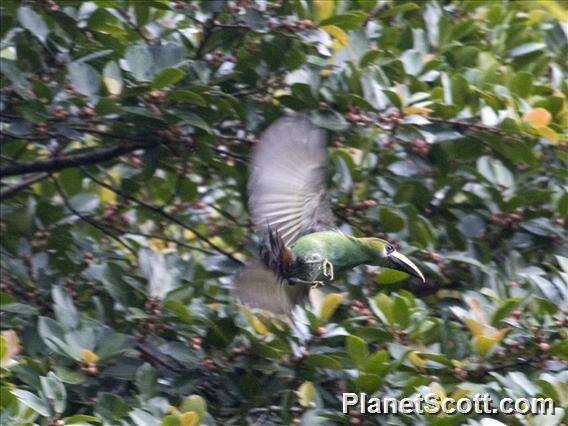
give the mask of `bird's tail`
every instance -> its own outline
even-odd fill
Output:
[[[261,246],[260,253],[261,260],[267,268],[275,273],[277,277],[281,282],[291,276],[295,258],[291,249],[285,245],[277,230],[272,228],[268,224],[265,236],[265,240]]]
[[[276,314],[290,314],[295,306],[303,303],[307,301],[310,290],[310,286],[299,283],[294,285],[290,285],[283,283],[276,273],[268,268],[259,260],[255,259],[245,265],[235,279],[234,284],[234,292],[241,302],[249,307],[258,308],[270,311]]]

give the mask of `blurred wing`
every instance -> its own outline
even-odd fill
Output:
[[[252,308],[258,308],[270,311],[277,314],[289,314],[295,306],[305,302],[308,298],[310,290],[310,286],[301,284],[290,285],[285,282],[281,282],[273,272],[265,267],[259,260],[253,260],[244,267],[237,276],[234,283],[234,291],[242,303]]]
[[[279,119],[268,128],[261,137],[252,157],[251,173],[248,184],[249,198],[249,206],[254,223],[261,232],[267,228],[275,230],[288,247],[303,233],[334,227],[335,222],[330,206],[325,186],[325,174],[327,162],[324,133],[303,116],[292,116]]]

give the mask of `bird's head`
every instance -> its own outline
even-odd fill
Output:
[[[372,263],[381,266],[405,272],[420,279],[422,282],[426,282],[424,276],[414,263],[404,255],[396,250],[393,245],[386,241],[379,238],[358,238],[357,240],[363,245],[368,252]]]

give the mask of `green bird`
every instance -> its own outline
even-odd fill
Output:
[[[291,312],[296,305],[304,303],[308,298],[310,289],[334,280],[336,274],[362,264],[382,266],[406,272],[425,282],[424,276],[412,261],[398,251],[387,241],[377,238],[359,238],[343,233],[337,228],[326,186],[326,168],[328,159],[324,132],[313,124],[306,116],[297,115],[284,117],[271,124],[261,137],[252,155],[250,176],[248,182],[249,208],[254,225],[261,238],[261,249],[258,257],[246,265],[236,277],[234,286],[236,294],[245,305],[271,311],[279,314]]]

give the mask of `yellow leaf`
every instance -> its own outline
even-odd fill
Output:
[[[191,231],[186,229],[186,230],[183,231],[183,235],[186,240],[191,241],[195,239],[196,238],[195,234]]]
[[[99,192],[99,196],[101,203],[106,204],[108,204],[115,203],[117,198],[117,194],[113,191],[107,188],[103,187],[102,186]]]
[[[334,15],[335,7],[335,0],[313,0],[313,19],[316,21],[321,21],[329,18]]]
[[[319,310],[318,316],[321,321],[326,322],[329,320],[341,303],[343,299],[343,294],[337,293],[333,293],[335,294],[330,294],[325,297],[323,301]]]
[[[206,411],[206,401],[201,396],[197,395],[191,395],[184,398],[180,406],[180,410],[184,412],[193,412],[197,413],[200,420],[202,420],[205,415]]]
[[[545,1],[543,2],[537,2],[539,7],[543,7],[547,9],[549,13],[553,15],[557,19],[561,21],[565,22],[567,14],[566,9],[562,7],[562,2],[558,1]]]
[[[416,366],[420,368],[425,368],[426,366],[426,361],[419,356],[417,351],[413,351],[408,355],[408,359]]]
[[[483,356],[487,355],[491,350],[497,342],[497,339],[489,336],[479,335],[474,337],[473,343],[477,351]]]
[[[180,426],[197,426],[200,424],[199,415],[194,411],[190,411],[184,413],[179,416],[180,424]]]
[[[300,405],[304,407],[309,407],[313,405],[312,403],[315,393],[315,388],[312,382],[306,380],[298,389],[296,392]]]
[[[150,241],[150,246],[154,251],[158,251],[158,252],[166,248],[167,246],[166,242],[163,240],[156,238],[151,238]]]
[[[0,366],[5,367],[10,360],[20,352],[21,348],[20,342],[15,331],[13,330],[3,330],[0,336],[1,355],[0,362]]]
[[[290,93],[290,91],[282,89],[278,89],[274,91],[273,96],[275,98],[283,96],[291,94]]]
[[[419,106],[408,106],[410,107],[405,107],[403,110],[404,114],[409,115],[413,114],[424,115],[428,115],[433,111],[430,109],[425,107]]]
[[[333,37],[338,43],[337,47],[339,48],[347,46],[349,39],[349,37],[346,32],[342,29],[334,25],[327,25],[320,27]]]
[[[103,82],[105,85],[108,92],[112,95],[119,95],[122,91],[123,86],[121,82],[111,77],[107,76],[103,78]]]
[[[102,186],[99,193],[99,197],[102,203],[115,203],[117,198],[117,194],[113,191]],[[110,185],[115,185],[121,182],[121,177],[117,169],[113,167],[109,173],[110,179],[106,179],[106,183]]]
[[[523,115],[522,119],[529,122],[536,127],[546,126],[550,123],[552,118],[550,112],[543,108],[538,107],[534,109]]]
[[[466,325],[470,331],[474,336],[483,335],[484,331],[485,325],[471,318],[464,318],[464,321]]]
[[[257,333],[264,335],[266,335],[270,334],[270,332],[263,322],[255,315],[247,309],[245,308],[244,312],[249,322],[249,323]]]
[[[463,362],[453,359],[455,360],[451,360],[451,362],[454,367],[459,367],[460,369],[463,365]]]
[[[466,389],[458,388],[452,393],[451,397],[456,400],[467,397],[471,394],[471,391],[470,391]]]
[[[90,350],[86,349],[81,349],[80,352],[83,362],[88,363],[95,363],[97,362],[99,358],[95,353]]]
[[[536,127],[536,131],[539,135],[544,137],[552,141],[557,142],[560,140],[560,135],[557,134],[554,130],[547,126],[539,126],[541,127]]]
[[[430,389],[432,393],[436,394],[440,399],[441,400],[443,400],[447,398],[447,394],[445,390],[440,384],[436,382],[432,382],[429,386]]]

